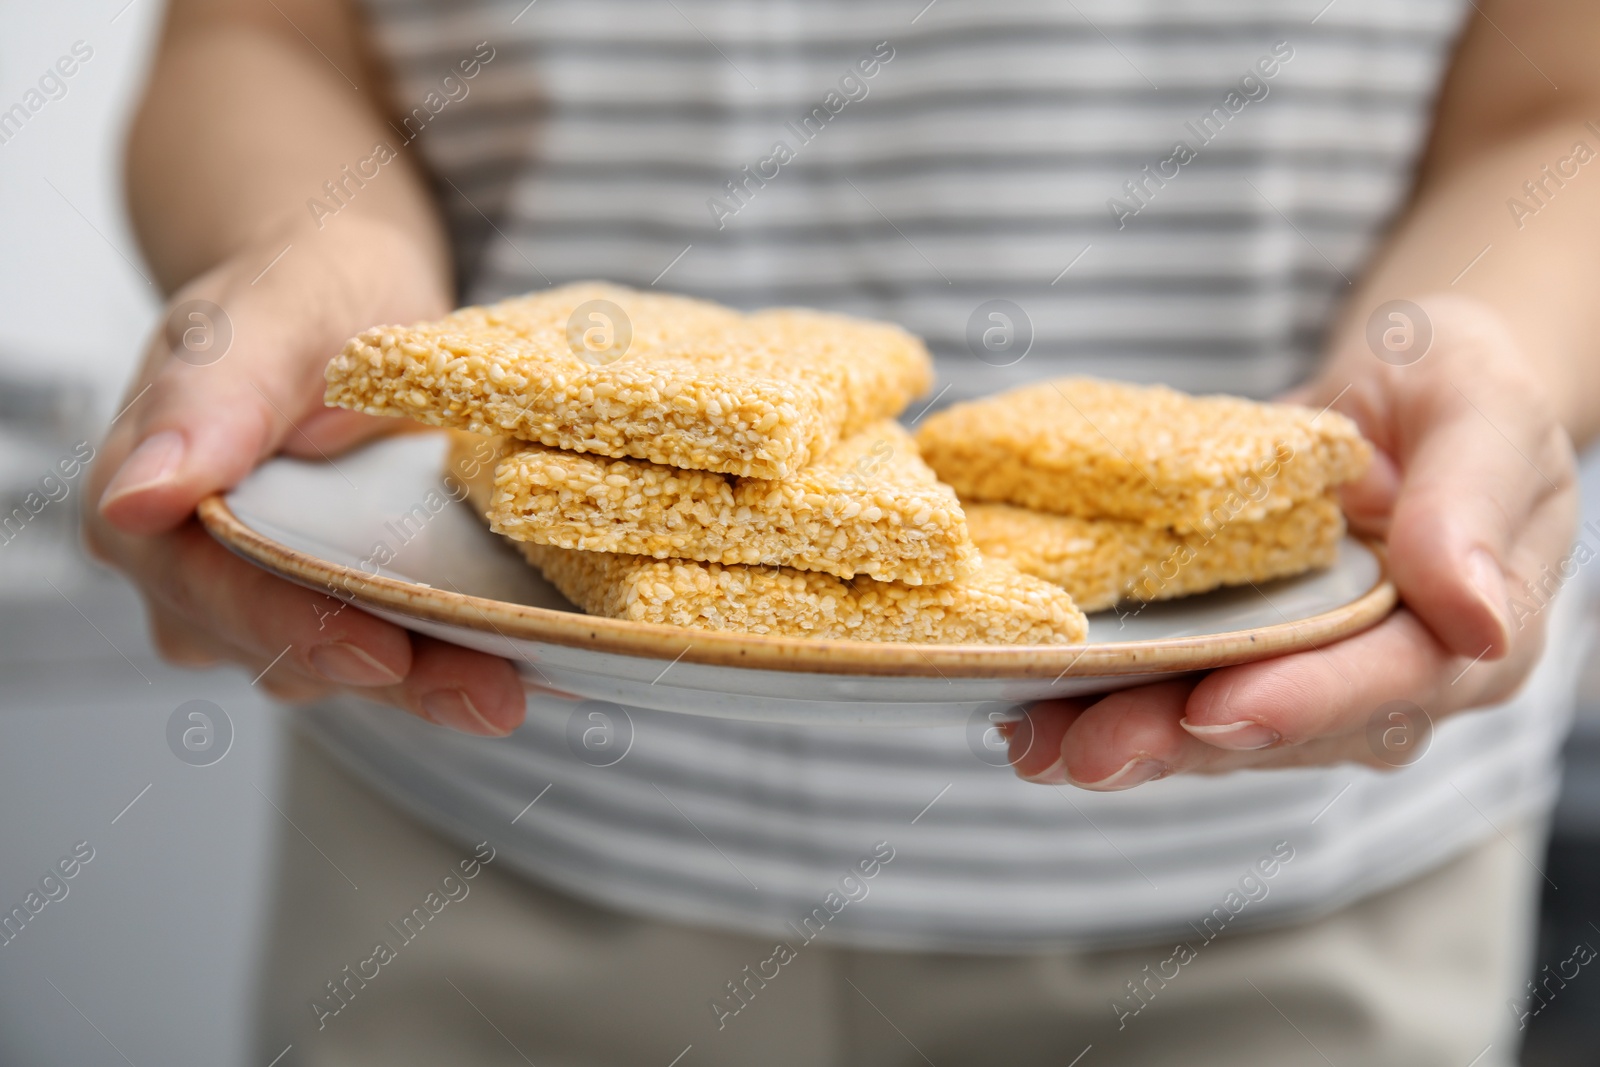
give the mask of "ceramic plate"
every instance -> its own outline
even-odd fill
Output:
[[[242,556],[290,580],[329,592],[402,627],[515,660],[526,678],[581,697],[662,710],[759,721],[928,725],[992,718],[1031,700],[1116,689],[1179,673],[1239,663],[1318,646],[1371,626],[1392,610],[1397,598],[1377,549],[1351,537],[1344,541],[1333,568],[1305,576],[1090,617],[1090,641],[1074,646],[909,645],[714,632],[589,616],[578,611],[447,492],[441,475],[445,442],[437,432],[388,437],[325,464],[279,457],[266,463],[231,492],[203,501],[199,516],[215,537]]]

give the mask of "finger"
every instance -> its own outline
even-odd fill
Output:
[[[375,687],[398,684],[411,668],[411,641],[403,630],[347,605],[341,599],[296,586],[232,555],[193,522],[161,538],[133,538],[114,541],[118,562],[159,604],[228,647],[271,660],[281,656],[307,676],[344,686]]]
[[[179,586],[180,596],[197,597],[196,585],[204,586],[204,598],[191,601],[193,611],[250,650],[249,659],[268,653],[277,660],[269,675],[274,693],[298,700],[327,691],[330,684],[350,689],[367,698],[398,707],[443,726],[485,736],[504,736],[524,721],[525,688],[514,668],[503,659],[405,632],[338,600],[292,585],[223,553],[198,564],[191,560],[184,568],[197,576],[193,584]],[[247,614],[232,610],[234,599],[257,606]],[[246,569],[235,575],[235,564]]]
[[[1518,641],[1512,654],[1499,662],[1456,656],[1410,611],[1402,609],[1374,628],[1322,648],[1212,672],[1196,686],[1186,703],[1180,727],[1210,746],[1236,751],[1278,750],[1327,738],[1363,736],[1374,711],[1398,699],[1417,705],[1433,719],[1507,698],[1537,659],[1542,647],[1540,632]]]
[[[214,629],[226,639],[258,655],[277,656],[305,676],[355,689],[439,723],[474,733],[501,736],[522,722],[525,701],[524,687],[514,668],[501,658],[409,634],[334,597],[297,587],[236,558],[193,523],[161,540],[182,547],[162,555],[146,583],[158,593],[177,599],[180,612]]]
[[[1323,736],[1363,729],[1371,711],[1389,701],[1403,699],[1417,703],[1432,714],[1465,704],[1466,692],[1441,694],[1462,667],[1450,668],[1458,661],[1417,617],[1403,608],[1372,629],[1321,648],[1215,671],[1201,681],[1187,700],[1180,725],[1192,736],[1211,746],[1237,751],[1251,751],[1282,744],[1297,744]]]
[[[336,455],[362,442],[376,437],[423,427],[407,420],[369,415],[342,409],[324,407],[307,413],[299,422],[294,433],[289,434],[282,443],[282,452],[308,460]]]
[[[193,522],[161,538],[122,538],[113,542],[121,553],[116,560],[155,598],[168,634],[176,632],[169,615],[188,624],[180,639],[193,643],[196,629],[218,644],[222,657],[273,668],[272,675],[279,687],[286,686],[285,671],[319,684],[346,687],[440,723],[475,733],[500,736],[521,724],[526,691],[514,668],[501,658],[418,637],[332,597],[296,586],[233,556]]]
[[[1509,659],[1536,657],[1542,652],[1545,635],[1545,613],[1554,596],[1590,557],[1587,539],[1574,543],[1580,502],[1575,491],[1545,498],[1537,505],[1507,558],[1507,578],[1514,592],[1510,603],[1514,650]]]
[[[1058,699],[1038,702],[1029,707],[1023,719],[1004,728],[1008,741],[1008,757],[1017,775],[1026,780],[1050,784],[1059,784],[1051,780],[1060,761],[1061,742],[1067,730],[1090,701],[1080,699]]]
[[[514,670],[503,661],[413,635],[412,670],[402,684],[374,689],[355,688],[362,696],[406,710],[444,726],[486,736],[503,736],[522,722],[525,698]],[[178,665],[196,667],[231,661],[244,667],[258,685],[280,700],[301,705],[325,697],[337,688],[326,679],[308,675],[296,658],[284,654],[273,661],[228,645],[164,607],[156,606],[149,611],[153,636],[164,659]],[[503,664],[512,675],[509,683],[497,666]]]
[[[258,680],[254,683],[279,702],[301,706],[311,704],[325,699],[335,691],[336,687],[306,677],[294,670],[268,664],[245,664],[245,670]]]
[[[204,293],[217,308],[203,313],[228,346],[199,360],[185,349],[184,331],[163,324],[146,352],[149,383],[108,440],[103,470],[96,472],[100,513],[112,524],[130,533],[160,533],[182,522],[205,495],[234,484],[264,458],[287,444],[306,455],[327,454],[330,444],[343,447],[378,431],[379,419],[331,418],[317,425],[323,440],[312,438],[298,423],[323,410],[323,368],[347,335],[365,325],[366,308],[341,316],[326,310],[327,294],[319,293],[315,271],[278,274],[260,288],[218,275],[204,277],[175,298],[174,315]]]
[[[152,342],[153,377],[148,388],[110,438],[104,467],[109,476],[99,500],[99,512],[114,525],[130,533],[162,533],[183,521],[203,496],[234,484],[280,444],[297,418],[320,406],[319,367],[292,328],[261,312],[254,299],[239,299],[226,314],[233,337],[229,351],[215,362],[197,366],[163,354],[168,342],[163,330]]]
[[[161,605],[147,604],[147,622],[152,644],[160,657],[166,662],[176,666],[191,668],[202,668],[212,666],[229,658],[229,650],[208,633]]]
[[[1372,537],[1387,538],[1393,513],[1402,485],[1402,476],[1399,468],[1392,458],[1380,450],[1375,452],[1371,463],[1360,479],[1339,488],[1339,502],[1353,530]]]
[[[1238,770],[1327,765],[1342,762],[1356,762],[1383,769],[1397,767],[1393,752],[1372,749],[1363,730],[1320,736],[1302,743],[1267,740],[1249,748],[1229,749],[1211,745],[1183,727],[1183,715],[1193,697],[1192,686],[1180,681],[1136,688],[1112,694],[1084,710],[1061,739],[1061,760],[1050,773],[1030,780],[1106,792],[1125,790],[1178,773],[1220,774]]]
[[[308,703],[326,696],[334,688],[326,682],[308,677],[295,670],[292,664],[274,663],[225,645],[209,633],[159,605],[149,605],[147,613],[152,641],[163,660],[174,665],[193,669],[209,667],[228,662],[242,667],[254,683],[280,701],[297,704]]]
[[[1353,529],[1369,536],[1386,538],[1393,507],[1402,485],[1401,470],[1395,458],[1399,448],[1391,431],[1391,399],[1378,382],[1368,379],[1353,381],[1337,375],[1295,391],[1296,402],[1319,410],[1332,409],[1352,419],[1375,448],[1372,461],[1358,480],[1338,487],[1340,504]]]
[[[1530,470],[1526,450],[1549,454],[1550,446],[1536,444],[1522,434],[1524,449],[1502,435],[1464,402],[1454,415],[1435,429],[1411,456],[1389,531],[1389,559],[1393,578],[1407,604],[1424,618],[1446,644],[1459,654],[1497,658],[1508,650],[1511,633],[1506,565],[1519,531],[1542,496],[1571,490],[1568,464],[1551,464],[1567,486],[1544,482],[1542,472]]]
[[[525,720],[526,694],[523,682],[509,661],[419,635],[413,635],[413,667],[402,684],[377,691],[374,695],[442,726],[485,736],[505,736]]]
[[[1195,683],[1186,679],[1136,687],[1109,694],[1083,711],[1065,732],[1059,744],[1059,761],[1047,776],[1055,784],[1067,783],[1097,791],[1119,791],[1167,776],[1179,770],[1195,769],[1222,755],[1195,742],[1177,726],[1185,702]]]
[[[1536,506],[1547,497],[1573,496],[1575,469],[1570,442],[1549,410],[1549,405],[1520,371],[1507,369],[1503,353],[1516,351],[1516,344],[1500,323],[1468,315],[1440,314],[1434,346],[1450,359],[1391,371],[1400,400],[1392,416],[1404,481],[1395,506],[1389,538],[1391,572],[1405,600],[1455,653],[1498,658],[1508,651],[1511,636],[1507,574],[1512,549]]]
[[[1341,489],[1341,502],[1354,530],[1387,539],[1391,573],[1402,595],[1454,651],[1468,655],[1504,655],[1508,639],[1505,581],[1509,553],[1528,512],[1543,495],[1565,493],[1573,477],[1570,449],[1543,399],[1525,378],[1506,372],[1504,354],[1517,348],[1501,322],[1446,297],[1428,301],[1438,332],[1426,361],[1366,372],[1352,380],[1335,375],[1318,384],[1313,395],[1353,419],[1378,450],[1373,463],[1362,479]]]

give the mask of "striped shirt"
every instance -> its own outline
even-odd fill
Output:
[[[1146,2],[799,0],[367,0],[376,41],[394,69],[395,145],[429,165],[453,237],[464,299],[475,303],[591,276],[751,307],[792,302],[893,320],[928,338],[949,401],[1068,371],[1265,396],[1306,376],[1329,320],[1407,192],[1465,0],[1317,0],[1152,0]],[[1394,775],[1346,767],[1172,779],[1111,796],[1027,785],[973,755],[963,730],[818,729],[739,723],[633,710],[627,756],[598,768],[568,745],[573,706],[537,701],[524,728],[504,743],[455,736],[381,709],[348,705],[313,715],[313,729],[345,762],[427,820],[476,841],[488,833],[528,876],[625,910],[788,937],[881,841],[894,851],[863,899],[828,915],[826,936],[861,945],[994,951],[1146,939],[1198,923],[1280,841],[1294,852],[1240,923],[1294,919],[1410,877],[1550,800],[1572,675],[1569,626],[1516,704],[1444,723],[1422,761]],[[999,355],[968,342],[990,299],[1012,301],[1018,342]]]

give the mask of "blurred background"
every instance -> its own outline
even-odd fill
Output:
[[[45,500],[29,521],[0,528],[0,915],[19,905],[61,858],[86,841],[94,857],[16,937],[0,943],[0,1065],[245,1064],[253,966],[270,852],[290,829],[277,810],[279,726],[273,707],[247,678],[231,671],[181,672],[158,663],[146,638],[141,608],[130,590],[84,557],[75,528],[82,478],[42,481],[61,459],[99,441],[157,313],[158,302],[124,218],[119,182],[121,132],[144,71],[161,11],[159,0],[27,4],[0,1],[0,112],[21,99],[56,58],[81,41],[93,51],[59,98],[50,100],[18,128],[0,127],[0,515]],[[1600,667],[1590,660],[1548,857],[1538,967],[1568,959],[1578,943],[1600,944],[1583,906],[1600,898]],[[1600,979],[1585,969],[1530,1025],[1524,1061],[1530,1067],[1600,1063]],[[184,763],[168,748],[168,723],[178,706],[195,699],[213,702],[231,725],[224,756],[205,767]],[[1600,519],[1600,458],[1585,462],[1586,513]],[[1590,619],[1600,615],[1600,580],[1591,567],[1581,574]]]

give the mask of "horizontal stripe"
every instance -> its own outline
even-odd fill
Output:
[[[540,168],[593,165],[658,168],[665,173],[700,173],[719,181],[744,162],[752,166],[774,153],[773,141],[783,141],[801,164],[814,154],[828,160],[849,159],[848,166],[947,164],[958,160],[976,168],[994,156],[1064,166],[1154,165],[1172,154],[1179,137],[1194,145],[1200,140],[1178,122],[1137,125],[1108,114],[1094,127],[1011,126],[974,115],[960,127],[938,122],[897,123],[888,134],[840,117],[806,145],[785,127],[745,131],[736,142],[728,130],[720,141],[708,131],[671,130],[647,122],[626,134],[573,122],[539,128],[538,155]],[[1215,155],[1226,164],[1273,157],[1294,162],[1315,162],[1319,156],[1341,160],[1391,160],[1410,157],[1419,128],[1415,123],[1346,114],[1338,128],[1311,115],[1300,115],[1289,123],[1235,121],[1197,154],[1201,161]],[[528,163],[531,145],[508,151],[506,131],[487,131],[472,139],[468,130],[450,134],[450,146],[429,130],[418,139],[426,150],[450,149],[451,165],[482,165],[503,154]]]
[[[662,103],[650,109],[586,105],[532,112],[523,104],[465,106],[447,122],[422,130],[423,144],[448,138],[453,150],[500,142],[534,130],[547,137],[556,127],[579,143],[608,140],[640,157],[643,146],[686,138],[738,147],[717,150],[737,165],[753,152],[768,157],[779,140],[803,157],[807,148],[835,150],[833,142],[843,139],[871,144],[887,132],[903,143],[916,129],[906,123],[944,123],[955,156],[973,155],[971,139],[988,140],[1002,150],[1072,162],[1125,159],[1131,154],[1166,156],[1180,139],[1204,156],[1217,152],[1299,156],[1320,150],[1365,158],[1406,152],[1414,146],[1397,135],[1415,129],[1415,99],[1341,108],[1335,99],[1297,104],[1270,102],[1260,111],[1235,113],[1219,131],[1217,118],[1206,131],[1199,124],[1221,100],[1210,96],[1181,111],[1166,109],[1143,111],[1097,106],[1075,107],[1070,101],[1038,98],[1006,109],[1003,119],[968,99],[881,101],[871,97],[857,109],[841,111],[819,129],[809,101],[759,114],[736,113],[719,117],[690,106]],[[1087,149],[1059,142],[1068,134],[1094,137]],[[416,131],[416,124],[397,131],[405,141]],[[893,151],[892,146],[870,153],[880,159]]]
[[[529,61],[519,67],[494,59],[493,72],[466,83],[467,95],[445,106],[471,113],[478,122],[526,123],[548,108],[575,122],[769,122],[775,125],[811,112],[837,84],[837,77],[811,85],[793,85],[750,99],[732,99],[699,82],[668,82],[645,99],[591,69],[563,70],[569,56],[552,56],[549,61]],[[1219,106],[1238,81],[1238,74],[1192,74],[1187,81],[1169,71],[1161,92],[1127,99],[1108,95],[1104,84],[1086,72],[1062,70],[1056,55],[1049,66],[1030,71],[1026,56],[1005,55],[1005,74],[975,73],[964,63],[946,70],[918,70],[916,77],[890,75],[891,68],[866,83],[866,97],[847,103],[841,115],[888,118],[954,110],[1006,109],[998,117],[1010,120],[1029,111],[1071,107],[1085,114],[1121,114],[1136,118],[1205,113]],[[1412,68],[1407,77],[1350,84],[1347,71],[1318,69],[1266,82],[1267,95],[1241,110],[1347,109],[1380,114],[1411,111],[1427,85],[1417,79]],[[397,97],[402,113],[441,86],[427,67],[418,67],[401,79]],[[521,75],[547,82],[559,74],[572,96],[531,107]]]
[[[701,27],[668,6],[642,0],[608,16],[602,3],[580,13],[570,7],[558,17],[539,18],[559,7],[548,0],[531,8],[523,26],[509,27],[497,20],[469,16],[441,20],[436,12],[414,23],[388,18],[383,22],[382,41],[396,59],[405,64],[451,65],[459,58],[461,48],[488,38],[500,54],[516,57],[541,49],[555,49],[593,61],[672,58],[704,66],[718,59],[711,42],[733,60],[802,60],[814,66],[836,65],[862,57],[881,39],[895,46],[926,58],[944,53],[966,54],[994,46],[1023,48],[1079,46],[1108,54],[1158,51],[1201,56],[1252,49],[1265,52],[1275,40],[1341,46],[1364,54],[1432,52],[1442,47],[1441,30],[1453,29],[1455,13],[1381,25],[1329,22],[1308,33],[1308,18],[1194,19],[1175,14],[1159,23],[1133,22],[1121,26],[1103,16],[1090,23],[1059,7],[1051,18],[1021,18],[1002,25],[1003,11],[987,10],[978,20],[912,25],[903,15],[906,4],[897,4],[894,18],[882,18],[857,10],[839,21],[810,18],[771,24],[764,32],[741,36],[729,27],[734,20],[712,13]],[[1102,34],[1113,28],[1119,30],[1112,49]],[[695,4],[678,4],[681,12],[693,12]]]
[[[1188,354],[1193,360],[1245,361],[1288,349],[1304,368],[1304,347],[1320,336],[1330,301],[1345,288],[1341,285],[1306,295],[1307,313],[1271,319],[1248,331],[1241,327],[1241,316],[1260,302],[1240,300],[1208,314],[1196,309],[1206,297],[1200,297],[1178,313],[1134,299],[1103,311],[1078,329],[1072,324],[1073,310],[1033,308],[1034,342],[1028,359],[1066,364],[1076,359],[1105,355],[1152,356]],[[937,316],[920,314],[916,300],[886,286],[805,287],[787,286],[780,295],[802,297],[804,304],[862,316],[870,309],[876,316],[914,323],[936,356],[966,357],[964,331],[968,315],[982,301],[1008,291],[1000,288],[969,288],[968,299],[956,313],[944,308]],[[759,286],[719,287],[678,284],[674,290],[736,306],[775,306]],[[504,291],[488,290],[485,300],[543,288],[543,282],[530,276],[502,280]],[[642,288],[647,283],[624,273],[613,277]]]
[[[961,248],[983,248],[986,238],[1026,238],[1027,245],[1058,243],[1073,238],[1099,239],[1107,243],[1127,237],[1130,246],[1136,239],[1147,246],[1167,238],[1190,238],[1200,235],[1222,238],[1219,259],[1226,264],[1233,249],[1257,245],[1262,237],[1285,230],[1280,217],[1252,191],[1236,183],[1233,204],[1253,198],[1256,210],[1218,210],[1199,205],[1170,205],[1129,219],[1119,232],[1104,205],[1096,203],[1090,210],[1058,215],[1029,214],[977,216],[904,210],[902,197],[890,201],[893,217],[876,213],[871,203],[860,199],[827,222],[745,220],[727,216],[720,231],[710,221],[710,213],[702,208],[694,221],[578,214],[526,216],[519,211],[501,225],[507,234],[533,244],[588,240],[646,252],[682,247],[684,239],[724,246],[757,245],[784,254],[805,250],[861,251],[881,242],[926,240]],[[1296,199],[1312,200],[1317,206],[1290,205],[1286,213],[1295,227],[1307,233],[1347,234],[1352,228],[1372,226],[1371,207],[1328,210],[1323,203],[1301,193]]]
[[[1329,269],[1325,275],[1314,251],[1287,245],[1299,237],[1286,234],[1282,270],[1256,276],[1230,276],[1219,272],[1121,278],[1081,278],[1052,289],[1044,275],[1050,268],[1015,276],[998,270],[937,268],[943,249],[928,244],[920,251],[904,244],[883,246],[876,255],[859,255],[846,262],[830,254],[811,258],[803,272],[790,256],[779,271],[759,248],[745,259],[732,255],[692,263],[693,248],[674,266],[671,261],[684,249],[665,245],[648,254],[614,255],[609,247],[586,247],[578,242],[540,249],[521,246],[514,252],[501,242],[490,245],[490,266],[502,273],[510,284],[494,291],[524,292],[545,286],[545,278],[608,278],[646,288],[665,270],[675,292],[722,292],[736,305],[747,306],[749,293],[779,286],[799,301],[834,308],[856,290],[875,302],[910,299],[916,295],[944,294],[945,318],[962,321],[980,299],[1003,294],[1029,307],[1028,293],[1039,293],[1042,299],[1033,302],[1035,317],[1062,306],[1066,294],[1166,298],[1162,303],[1138,300],[1152,314],[1181,315],[1185,307],[1179,300],[1230,296],[1261,301],[1316,287],[1345,286],[1345,281]],[[1074,254],[1064,247],[1049,266],[1063,264]],[[542,263],[556,274],[535,272]],[[1133,323],[1123,319],[1124,331]]]
[[[674,201],[684,210],[709,213],[704,200],[719,194],[740,163],[717,165],[688,161],[640,160],[586,164],[542,162],[536,166],[521,158],[479,159],[468,173],[451,174],[452,185],[443,188],[478,204],[487,196],[504,195],[516,175],[523,176],[524,199],[535,201],[535,190],[566,185],[568,195],[585,191],[627,199],[617,210],[626,214],[635,204]],[[1057,157],[1012,155],[1005,162],[961,154],[908,153],[897,158],[829,166],[820,161],[784,169],[763,193],[805,188],[852,192],[846,182],[853,182],[874,202],[878,193],[895,194],[897,181],[912,187],[937,188],[941,182],[1044,181],[1073,174]],[[1407,183],[1408,161],[1355,149],[1298,153],[1239,153],[1232,160],[1206,159],[1207,177],[1214,186],[1231,182],[1234,190],[1249,190],[1240,179],[1248,177],[1270,197],[1278,191],[1262,184],[1261,177],[1293,189],[1307,183],[1334,184],[1342,175],[1355,180]],[[1122,193],[1121,182],[1136,179],[1141,166],[1159,161],[1158,153],[1105,156],[1092,178],[1106,184],[1081,196],[1097,209],[1105,211],[1105,200]],[[1172,182],[1179,190],[1192,187],[1202,175],[1197,170]],[[1163,208],[1179,197],[1159,196]],[[991,197],[1010,186],[985,190]],[[968,202],[981,198],[969,189]]]

